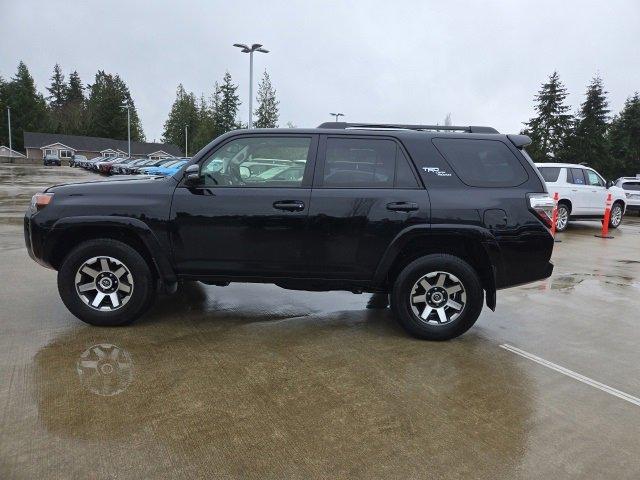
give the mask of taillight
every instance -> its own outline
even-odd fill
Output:
[[[41,210],[51,203],[54,193],[39,193],[32,196],[31,206],[37,211]]]
[[[551,228],[553,211],[555,204],[554,200],[546,193],[533,193],[527,195],[530,208],[543,223],[549,228]]]

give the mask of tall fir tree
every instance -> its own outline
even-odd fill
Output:
[[[574,163],[586,163],[606,175],[610,174],[612,167],[610,160],[607,133],[609,113],[608,105],[602,79],[596,75],[587,88],[585,99],[580,108],[569,147],[569,155]]]
[[[48,104],[51,109],[59,111],[65,103],[67,96],[67,85],[65,82],[65,78],[58,63],[54,67],[54,73],[50,79],[51,83],[47,90],[50,94],[47,98]]]
[[[206,100],[204,96],[201,96],[198,107],[198,126],[192,142],[193,146],[192,149],[193,153],[198,151],[219,135],[218,128],[215,122],[214,113],[218,107],[220,100],[220,94],[217,82],[214,87],[214,92],[209,101]]]
[[[128,104],[131,118],[131,141],[144,141],[144,135],[136,109],[128,88],[123,80],[117,75],[112,75],[102,71],[98,71],[93,84],[89,85],[89,97],[87,101],[87,113],[88,117],[87,128],[87,135],[127,140],[127,113],[123,106]]]
[[[564,103],[568,95],[566,88],[560,80],[558,73],[554,71],[535,96],[536,107],[535,105],[536,116],[525,123],[523,133],[531,137],[532,143],[528,150],[535,160],[540,162],[547,161],[556,161],[561,160],[566,149],[566,142],[571,130],[573,118],[571,114],[567,113],[570,107]]]
[[[176,97],[168,117],[164,125],[163,138],[165,142],[172,143],[183,149],[185,148],[185,125],[188,129],[186,135],[194,136],[198,128],[199,113],[194,93],[187,93],[182,84],[177,87]],[[185,154],[193,154],[195,150],[191,147]]]
[[[270,77],[266,71],[265,71],[258,87],[257,98],[258,107],[255,111],[256,119],[254,123],[256,128],[277,128],[279,116],[279,102],[276,98],[276,92],[271,83]]]
[[[621,112],[612,120],[608,134],[608,138],[614,171],[611,177],[626,176],[640,173],[640,96],[637,91],[635,94],[627,99]]]
[[[237,117],[238,109],[241,104],[238,93],[236,93],[238,86],[233,83],[230,73],[226,72],[223,78],[223,81],[219,88],[220,92],[220,101],[218,107],[214,112],[214,120],[221,133],[225,133],[229,131],[234,130],[240,127]]]
[[[68,85],[66,91],[66,96],[64,104],[61,110],[61,121],[63,133],[77,135],[85,135],[87,128],[87,123],[86,100],[84,94],[84,88],[78,73],[75,71],[69,75]]]
[[[2,112],[0,118],[1,144],[8,145],[7,122],[7,107],[11,107],[11,133],[13,150],[24,151],[23,131],[43,132],[48,130],[49,124],[46,101],[42,95],[36,89],[35,83],[26,65],[20,61],[16,73],[11,80],[0,85],[0,104]]]

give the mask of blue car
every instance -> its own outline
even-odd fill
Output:
[[[176,160],[178,161],[168,163],[157,167],[148,167],[143,169],[141,173],[148,175],[164,175],[166,176],[171,175],[178,171],[181,167],[187,163],[187,160]]]

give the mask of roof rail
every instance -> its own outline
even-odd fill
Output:
[[[494,127],[478,126],[453,126],[431,125],[392,124],[355,123],[339,122],[325,122],[318,126],[318,128],[333,129],[401,129],[423,131],[444,131],[474,133],[497,134],[499,133]]]

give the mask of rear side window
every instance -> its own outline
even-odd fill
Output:
[[[571,175],[571,180],[567,179],[572,183],[578,185],[586,185],[585,177],[584,176],[583,169],[579,168],[572,168],[570,169]]]
[[[347,187],[392,188],[394,184],[397,145],[394,141],[385,139],[367,139],[333,138],[327,138],[323,186],[328,187]]]
[[[546,182],[557,182],[561,169],[558,167],[539,167],[539,170],[545,181]]]
[[[622,184],[622,188],[625,190],[632,191],[640,191],[640,182],[626,182]]]
[[[492,140],[460,139],[446,139],[441,138],[432,140],[435,146],[445,158],[462,181],[467,185],[479,187],[511,187],[519,185],[526,181],[528,177],[525,169],[517,158],[503,142]]]

